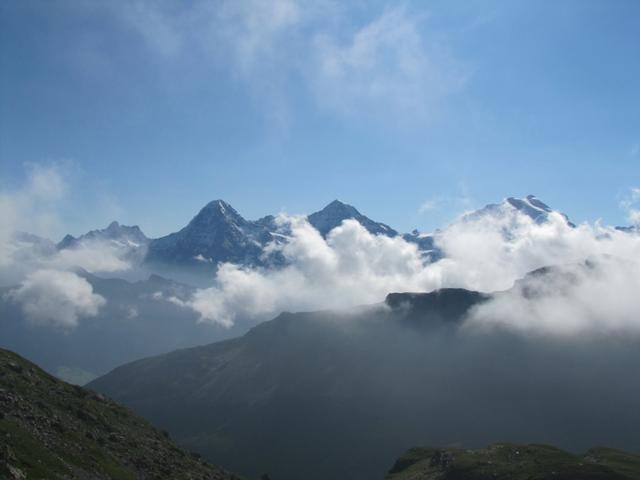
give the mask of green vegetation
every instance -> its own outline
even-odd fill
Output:
[[[207,463],[175,446],[165,433],[155,428],[123,407],[99,394],[58,380],[16,354],[0,349],[0,479],[83,479],[87,478],[120,480],[153,479],[192,479],[231,480],[237,477]]]
[[[484,449],[470,450],[456,449],[416,448],[409,451],[397,461],[387,476],[387,480],[575,480],[623,480],[640,479],[640,455],[632,454],[611,449],[598,448],[590,450],[585,455],[575,455],[550,446],[539,445],[494,444]]]

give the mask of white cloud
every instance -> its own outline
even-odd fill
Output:
[[[61,250],[51,257],[47,258],[39,259],[40,264],[51,268],[64,269],[79,267],[84,269],[92,273],[99,273],[122,272],[130,269],[132,265],[127,256],[131,250],[125,246],[116,244],[115,242],[89,241],[85,241],[75,247]]]
[[[279,270],[253,269],[230,264],[220,264],[215,287],[198,290],[192,297],[170,300],[177,304],[195,310],[203,320],[231,326],[237,317],[264,317],[285,310],[295,311],[345,307],[382,301],[388,292],[407,291],[429,291],[444,287],[459,287],[488,292],[506,290],[530,271],[549,265],[563,265],[582,262],[587,258],[610,255],[623,259],[640,258],[640,236],[619,232],[612,228],[586,224],[571,228],[561,214],[551,213],[548,222],[539,224],[512,208],[505,208],[498,214],[457,221],[436,235],[436,242],[445,254],[445,259],[425,265],[415,245],[398,238],[372,235],[356,222],[349,219],[331,232],[325,241],[303,218],[281,216],[279,221],[290,224],[291,234],[288,242],[269,245],[267,252],[279,251],[287,261],[287,266]],[[603,290],[602,299],[613,298],[619,282],[592,282],[589,277],[584,281]],[[640,272],[633,270],[630,274],[640,279]]]
[[[222,264],[219,268],[215,287],[199,290],[187,301],[171,300],[175,303],[190,307],[200,314],[202,320],[216,322],[226,326],[232,326],[235,316],[271,314],[282,310],[299,310],[331,307],[336,308],[356,304],[377,302],[389,292],[404,289],[420,289],[426,286],[436,287],[437,283],[424,268],[416,247],[400,238],[370,235],[357,221],[348,220],[330,233],[326,240],[302,217],[287,217],[281,216],[279,220],[290,224],[291,236],[288,243],[274,243],[267,250],[271,252],[280,251],[290,264],[280,270],[250,269],[231,264]]]
[[[636,262],[608,257],[600,257],[583,264],[563,265],[546,274],[542,273],[528,276],[511,290],[476,308],[472,313],[467,325],[473,328],[504,327],[540,336],[549,334],[565,336],[589,333],[602,334],[631,331],[636,333],[640,332],[640,321],[637,314],[640,309],[640,267]]]
[[[31,164],[27,166],[27,175],[24,183],[17,188],[0,191],[0,285],[13,285],[24,278],[30,272],[45,269],[67,270],[80,267],[92,273],[125,271],[131,268],[132,254],[130,247],[114,242],[85,241],[73,248],[58,251],[53,243],[47,237],[57,235],[62,229],[60,210],[68,192],[68,188],[64,173],[68,173],[56,163],[51,165]],[[20,232],[44,236],[46,238],[24,237]]]
[[[10,300],[19,303],[28,320],[37,325],[46,325],[68,329],[76,327],[80,318],[97,316],[99,310],[106,302],[102,296],[94,293],[91,284],[85,279],[72,272],[49,270],[40,270],[29,274],[18,288],[10,291],[7,296]]]

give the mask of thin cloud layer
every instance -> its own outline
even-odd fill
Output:
[[[322,33],[316,36],[314,44],[317,64],[313,68],[313,83],[319,102],[336,110],[351,115],[366,113],[390,115],[397,119],[408,114],[424,120],[426,112],[430,114],[439,101],[458,89],[464,84],[466,75],[463,68],[447,51],[428,41],[424,36],[420,27],[421,15],[409,14],[402,6],[385,11],[378,17],[351,32],[345,41],[341,41],[335,36]]]
[[[54,242],[48,239],[59,231],[63,225],[61,211],[63,203],[67,196],[69,188],[62,168],[54,164],[33,164],[27,167],[27,176],[24,184],[12,190],[8,189],[0,191],[0,285],[11,285],[23,279],[28,274],[38,270],[71,270],[79,268],[95,273],[123,272],[132,268],[131,248],[116,242],[93,240],[81,242],[72,248],[58,250]]]
[[[16,249],[13,243],[15,231],[25,231],[41,235],[56,229],[60,223],[57,211],[58,202],[62,199],[65,194],[67,187],[59,167],[52,165],[41,165],[35,164],[28,167],[26,180],[24,184],[12,190],[0,191],[0,268],[12,262],[12,256]]]
[[[80,318],[96,316],[100,308],[105,305],[106,301],[102,296],[94,293],[91,284],[85,279],[72,272],[52,270],[40,270],[29,274],[19,287],[8,292],[7,298],[20,305],[27,319],[36,325],[59,327],[63,329],[72,329],[77,326]]]
[[[640,225],[640,209],[639,205],[640,201],[640,188],[631,188],[629,195],[621,202],[621,207],[625,210],[627,214],[627,218],[630,223],[635,226]]]
[[[425,119],[431,118],[440,102],[464,85],[468,76],[462,62],[451,53],[443,36],[436,41],[430,30],[424,9],[399,4],[384,8],[369,5],[343,4],[329,0],[314,1],[290,0],[226,2],[155,2],[139,0],[133,2],[77,6],[75,2],[65,3],[67,15],[106,16],[132,37],[145,52],[154,56],[158,66],[170,69],[186,61],[192,66],[195,62],[206,76],[219,71],[229,72],[233,80],[238,80],[271,120],[281,128],[287,129],[299,104],[314,103],[320,109],[341,116],[357,116],[369,120],[373,117],[389,126],[410,122],[423,126]],[[94,52],[95,57],[105,56],[105,51]]]

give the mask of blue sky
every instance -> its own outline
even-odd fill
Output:
[[[306,214],[337,198],[354,205],[367,215],[401,230],[433,230],[464,210],[508,197],[533,193],[579,222],[601,218],[612,225],[629,223],[620,204],[640,182],[640,1],[599,1],[339,2],[294,0],[230,2],[110,2],[63,0],[55,2],[30,0],[0,4],[0,189],[17,190],[34,164],[55,165],[64,173],[69,195],[61,205],[62,229],[77,234],[117,219],[126,224],[138,223],[152,237],[181,228],[207,201],[223,197],[248,219],[283,211]]]

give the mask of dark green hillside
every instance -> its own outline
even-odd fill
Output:
[[[554,447],[541,445],[495,444],[486,448],[474,450],[423,448],[415,448],[410,450],[397,461],[387,476],[387,480],[586,480],[623,480],[640,479],[640,455],[628,453],[613,449],[595,448],[582,455],[574,455]]]
[[[166,434],[157,429],[125,408],[97,393],[59,381],[14,353],[0,349],[0,479],[115,479],[119,480],[156,479],[187,479],[230,480],[239,478],[176,447]]]

